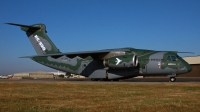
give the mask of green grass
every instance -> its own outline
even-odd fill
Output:
[[[68,112],[94,112],[98,111],[105,112],[111,112],[115,111],[120,112],[134,111],[145,112],[172,112],[176,111],[191,112],[195,112],[200,111],[199,105],[200,103],[200,84],[151,84],[149,85],[137,84],[87,84],[63,83],[46,83],[42,84],[30,83],[0,83],[0,112],[49,112],[53,111]]]

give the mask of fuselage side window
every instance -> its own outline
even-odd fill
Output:
[[[171,57],[169,55],[167,58],[167,61],[171,61]]]
[[[175,56],[171,56],[172,61],[176,61],[176,57]]]

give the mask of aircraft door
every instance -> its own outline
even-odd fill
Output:
[[[148,65],[144,64],[142,66],[142,72],[145,73],[147,72],[147,66]]]

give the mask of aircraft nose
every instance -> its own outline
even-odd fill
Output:
[[[192,67],[188,64],[186,65],[187,71],[187,72],[191,72],[192,71]]]

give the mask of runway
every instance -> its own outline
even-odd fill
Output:
[[[62,79],[0,79],[0,84],[1,82],[6,83],[55,83],[60,82],[73,83],[90,84],[118,84],[122,83],[139,84],[178,84],[185,83],[200,84],[200,78],[195,77],[193,78],[183,78],[177,77],[177,78],[176,82],[169,82],[169,78],[135,78],[123,80],[117,81],[92,81],[88,78],[83,78],[77,79],[79,78]]]

